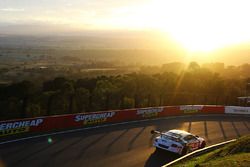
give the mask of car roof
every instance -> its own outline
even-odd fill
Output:
[[[173,129],[175,130],[170,130],[164,133],[168,134],[168,132],[180,135],[180,136],[184,137],[188,135],[192,135],[192,134],[183,130],[179,130]]]

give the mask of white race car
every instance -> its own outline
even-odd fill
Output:
[[[154,141],[153,144],[154,147],[156,147],[156,149],[161,149],[176,153],[180,155],[184,155],[195,150],[203,148],[206,146],[206,143],[204,139],[198,136],[182,130],[170,130],[166,132],[161,132],[153,130],[150,132],[153,134],[160,134],[160,136],[157,136]]]

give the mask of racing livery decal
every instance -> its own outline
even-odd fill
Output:
[[[15,134],[27,132],[29,131],[30,127],[36,127],[40,125],[43,121],[43,119],[36,119],[32,120],[28,120],[22,121],[11,122],[1,123],[0,126],[0,136],[5,136]]]
[[[180,110],[183,111],[184,114],[198,113],[200,110],[201,112],[204,106],[202,105],[186,105],[184,106],[180,106]]]
[[[162,107],[158,107],[160,108],[154,108],[140,109],[137,110],[137,115],[142,115],[143,118],[146,118],[157,117],[159,113],[163,111],[165,109]]]
[[[115,114],[115,112],[105,112],[107,113],[90,114],[86,115],[86,114],[81,115],[77,115],[75,116],[75,120],[76,122],[83,121],[83,124],[86,125],[90,125],[103,123],[107,121],[107,119],[113,117]]]

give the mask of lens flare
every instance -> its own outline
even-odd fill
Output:
[[[47,140],[49,144],[52,144],[53,142],[52,138],[49,137]]]

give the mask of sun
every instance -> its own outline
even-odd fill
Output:
[[[246,41],[250,41],[250,23],[248,17],[250,14],[248,7],[250,5],[250,1],[246,0],[172,0],[148,0],[144,5],[130,7],[117,11],[125,11],[124,13],[120,12],[115,14],[116,17],[108,21],[115,26],[127,27],[138,28],[148,28],[157,29],[168,34],[176,41],[185,48],[190,51],[202,51],[207,52],[233,44],[237,44]]]
[[[250,41],[250,24],[249,20],[250,12],[249,8],[250,4],[250,0],[137,0],[138,3],[118,7],[110,10],[104,15],[98,15],[98,12],[89,19],[84,18],[80,18],[75,22],[83,23],[79,20],[91,20],[90,24],[93,28],[100,29],[144,30],[151,30],[163,32],[172,38],[175,42],[179,43],[182,47],[191,52],[209,52],[236,44],[238,45],[242,43]]]
[[[158,10],[160,9],[163,12],[158,12],[158,16],[162,18],[160,22],[158,22],[158,27],[168,33],[178,42],[189,51],[202,51],[206,52],[225,47],[234,44],[250,41],[250,23],[246,21],[248,16],[250,16],[250,12],[246,7],[250,5],[250,1],[240,0],[230,0],[232,1],[224,0],[206,0],[202,1],[198,0],[179,0],[171,1],[159,0],[156,5],[159,5]]]

